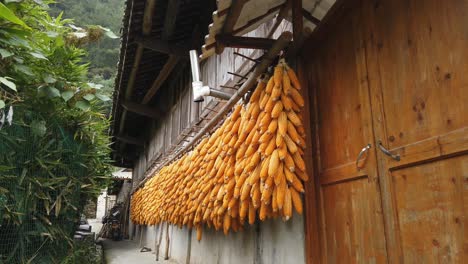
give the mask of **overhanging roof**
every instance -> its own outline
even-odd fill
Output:
[[[288,0],[251,0],[244,3],[242,9],[236,22],[232,29],[232,35],[244,35],[253,30],[263,23],[272,19],[280,13],[283,7],[288,6]],[[209,34],[205,36],[205,44],[203,45],[201,58],[204,59],[216,53],[216,36],[222,33],[228,16],[233,4],[233,0],[219,0],[217,9],[212,15],[212,22],[209,26]],[[337,0],[302,0],[303,12],[303,21],[305,30],[312,32],[318,24],[324,17]],[[292,13],[290,9],[285,14],[284,18],[291,21]],[[234,3],[239,2],[243,1],[234,1]]]
[[[215,8],[215,1],[197,0],[127,0],[123,21],[119,62],[115,86],[111,128],[113,139],[114,158],[117,166],[131,167],[133,162],[137,157],[146,136],[145,134],[148,129],[148,118],[155,119],[167,110],[157,102],[159,93],[168,88],[168,80],[172,79],[177,73],[172,70],[185,63],[185,59],[180,56],[182,51],[195,47],[200,47],[210,19],[210,15]]]

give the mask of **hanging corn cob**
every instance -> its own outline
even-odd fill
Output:
[[[304,192],[303,182],[308,180],[305,164],[302,156],[305,146],[305,135],[300,114],[304,101],[299,92],[301,88],[296,74],[282,59],[274,69],[273,76],[259,81],[246,106],[238,105],[233,109],[232,113],[210,137],[206,137],[195,147],[193,151],[163,168],[140,189],[134,193],[131,206],[131,219],[136,224],[154,225],[164,221],[179,226],[186,225],[197,229],[197,239],[201,240],[203,224],[218,230],[222,229],[226,235],[231,230],[240,231],[246,220],[250,225],[254,223],[257,216],[259,220],[275,217],[282,217],[285,221],[291,217],[293,208],[300,214],[303,210],[300,193]]]

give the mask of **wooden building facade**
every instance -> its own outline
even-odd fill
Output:
[[[283,224],[281,220],[258,223],[242,232],[227,236],[210,231],[201,242],[197,242],[186,228],[139,227],[134,230],[135,238],[150,248],[167,248],[166,255],[182,263],[468,263],[468,73],[468,1],[398,0],[302,1],[301,16],[297,15],[298,1],[281,1],[267,0],[202,2],[198,1],[128,1],[124,22],[124,34],[113,110],[114,159],[122,166],[132,167],[135,188],[163,164],[177,156],[180,149],[209,122],[225,102],[207,97],[203,103],[194,103],[192,99],[190,66],[182,51],[205,45],[202,51],[202,79],[213,87],[237,87],[254,63],[241,55],[256,59],[263,53],[249,49],[222,47],[226,43],[219,40],[209,44],[211,35],[223,30],[227,20],[217,21],[213,16],[227,16],[240,6],[240,14],[250,18],[227,33],[259,38],[277,38],[282,31],[295,30],[293,44],[288,58],[295,64],[301,80],[306,101],[304,120],[307,131],[306,161],[311,179],[306,186],[304,216],[294,215],[293,220]],[[252,12],[253,8],[246,8],[247,4],[255,5],[257,12]],[[145,24],[151,24],[145,34]],[[162,235],[171,239],[161,240]]]

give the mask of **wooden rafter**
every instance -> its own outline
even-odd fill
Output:
[[[137,114],[155,119],[157,119],[161,118],[162,114],[161,112],[156,109],[144,105],[129,101],[125,101],[121,103],[123,108],[129,111]]]
[[[153,97],[168,77],[178,62],[179,61],[179,57],[172,55],[170,55],[166,63],[161,70],[152,85],[150,89],[148,90],[143,99],[142,104],[148,104]]]
[[[233,1],[230,7],[225,21],[221,33],[224,34],[230,34],[234,31],[234,27],[237,22],[242,10],[244,5],[248,0],[236,0],[238,1]],[[223,52],[224,48],[224,46],[217,44],[216,47],[216,52],[219,54]]]
[[[156,51],[161,53],[183,57],[187,57],[188,59],[189,50],[188,48],[177,45],[161,39],[157,39],[144,37],[136,37],[135,42],[141,45],[145,48]]]
[[[217,35],[216,38],[217,43],[218,43],[225,47],[241,48],[256,49],[268,49],[274,44],[275,40],[273,39],[262,38],[252,37],[243,37],[221,34],[223,35]]]
[[[248,28],[265,18],[280,10],[285,6],[287,6],[287,4],[283,3],[282,4],[275,6],[271,8],[265,13],[259,16],[248,21],[245,25],[234,30],[233,33],[234,35],[238,34]]]
[[[305,18],[317,26],[320,22],[320,20],[312,15],[311,13],[304,9],[303,8],[302,13],[304,17]]]
[[[140,146],[144,146],[144,141],[143,141],[140,139],[124,135],[120,134],[115,136],[116,139],[124,143]]]
[[[170,38],[172,35],[174,31],[176,23],[177,15],[179,7],[179,4],[180,0],[169,0],[168,3],[165,16],[164,27],[162,34],[162,39],[166,40]]]

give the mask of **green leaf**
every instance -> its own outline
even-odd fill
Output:
[[[14,54],[7,50],[0,48],[0,56],[1,54],[2,58],[6,58],[11,56],[14,55]]]
[[[45,135],[47,129],[46,128],[46,123],[45,121],[33,120],[30,126],[33,133],[34,134],[42,137],[43,136]]]
[[[77,102],[76,101],[75,107],[76,107],[82,110],[88,110],[90,107],[90,103],[86,101],[82,100],[81,100]]]
[[[109,101],[112,99],[108,96],[103,94],[96,94],[95,96],[102,101]]]
[[[55,83],[56,81],[55,77],[54,79],[50,74],[48,74],[43,78],[46,83]]]
[[[65,91],[63,92],[62,92],[61,96],[65,101],[66,102],[70,100],[74,95],[74,92],[72,91]]]
[[[27,66],[25,65],[17,64],[15,65],[14,66],[14,67],[16,70],[21,72],[29,76],[34,76],[34,74],[31,69]]]
[[[44,33],[46,34],[46,35],[51,38],[55,38],[60,35],[59,34],[59,33],[52,31],[48,31]]]
[[[11,22],[22,26],[29,29],[31,28],[29,27],[20,19],[7,7],[2,3],[0,1],[0,18],[2,18]]]
[[[61,95],[59,90],[54,87],[48,87],[46,88],[47,94],[47,96],[51,98],[60,97]]]
[[[15,91],[17,91],[16,86],[16,84],[10,81],[4,77],[0,77],[0,82],[7,86],[9,88]]]
[[[105,31],[105,35],[110,38],[113,39],[119,38],[118,36],[113,33],[110,29],[100,26],[97,26],[100,28]]]
[[[45,96],[50,98],[59,97],[61,96],[60,91],[54,87],[46,86],[40,86],[38,89],[40,96]]]
[[[2,100],[0,100],[0,109],[4,108],[5,106],[5,102]]]
[[[84,96],[82,97],[88,101],[90,101],[94,99],[95,97],[95,95],[93,94],[87,94]]]
[[[42,54],[38,52],[29,52],[32,56],[36,58],[41,59],[47,60],[47,58]]]

